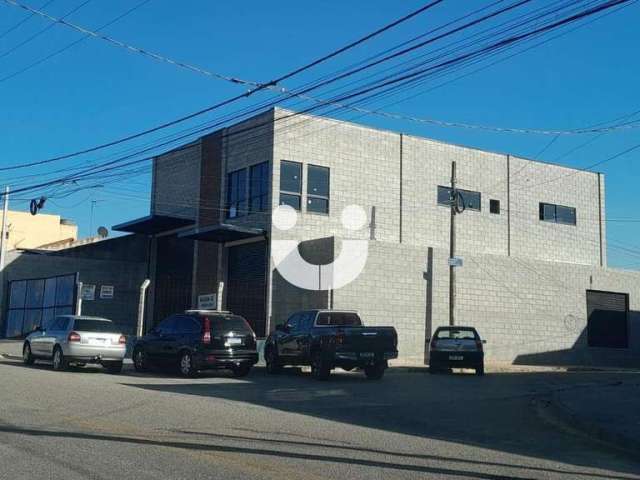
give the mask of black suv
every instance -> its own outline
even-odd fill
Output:
[[[231,369],[236,377],[246,376],[253,365],[258,362],[255,333],[243,317],[228,312],[196,310],[172,315],[161,322],[148,334],[137,340],[133,352],[133,360],[136,371],[146,371],[150,366],[167,367],[176,367],[182,376],[194,376],[199,370],[220,369]]]

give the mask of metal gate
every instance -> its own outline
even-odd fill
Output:
[[[157,238],[157,251],[156,282],[154,308],[154,325],[171,314],[182,312],[187,309],[191,308],[192,298],[192,281],[194,241],[179,238],[174,235]]]
[[[37,327],[48,328],[55,315],[73,314],[75,311],[78,273],[50,277],[9,281],[8,306],[6,312],[5,337],[10,338],[17,338],[25,336]]]
[[[264,336],[266,323],[266,279],[267,257],[267,246],[265,241],[262,241],[229,247],[228,254],[228,273],[227,277],[228,283],[226,301],[226,309],[247,319],[258,336]]]
[[[606,292],[589,290],[587,292],[587,338],[589,347],[622,348],[628,348],[628,295],[623,293]]]

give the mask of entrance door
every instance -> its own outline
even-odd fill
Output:
[[[618,348],[628,348],[628,295],[623,293],[617,293],[587,290],[587,313],[588,317],[587,326],[587,332],[588,346],[593,347]]]
[[[228,265],[226,307],[225,309],[242,316],[247,320],[258,336],[264,336],[266,323],[266,279],[267,257],[267,245],[265,241],[261,241],[230,247],[228,253]]]

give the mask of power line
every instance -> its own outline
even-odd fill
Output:
[[[53,24],[45,27],[13,47],[0,54],[0,59],[5,57],[16,51],[25,45],[29,43],[45,33],[52,28],[53,28]],[[63,19],[68,17],[82,8],[93,0],[86,0],[77,6],[61,17],[60,21],[63,21]]]
[[[70,158],[110,147],[175,125],[217,109],[241,99],[266,88],[275,88],[273,82],[265,84],[244,80],[212,72],[150,52],[76,25],[59,18],[53,17],[45,13],[13,0],[1,0],[6,3],[23,9],[48,19],[53,22],[65,25],[87,35],[102,39],[122,48],[168,63],[212,77],[231,82],[253,86],[254,88],[246,92],[206,108],[166,123],[157,126],[144,131],[93,147],[40,161],[0,168],[3,171],[40,165]],[[377,31],[379,33],[415,16],[410,14]],[[365,41],[365,37],[349,45],[340,49],[341,52]],[[282,77],[289,78],[293,76],[294,72],[289,72]],[[332,52],[323,58],[333,58],[336,53]],[[439,0],[426,6],[430,8],[443,0]],[[424,7],[413,13],[417,14],[424,11]],[[319,59],[312,63],[317,64],[323,60]]]
[[[91,36],[86,35],[85,36],[68,44],[65,46],[47,55],[12,73],[0,78],[0,83],[7,81],[21,74],[26,72],[39,65],[57,56],[83,42]],[[95,30],[98,32],[114,24],[151,1],[152,0],[144,0],[132,7]]]
[[[26,17],[9,28],[0,34],[0,39],[4,38],[7,35],[21,26],[35,16],[35,15],[36,14],[32,13]],[[39,7],[40,9],[44,9],[45,8],[55,1],[56,0],[49,0]]]

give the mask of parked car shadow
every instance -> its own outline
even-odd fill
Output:
[[[560,388],[577,388],[598,373],[539,372],[535,373],[497,373],[481,377],[473,375],[431,375],[416,373],[390,373],[381,381],[370,381],[358,372],[334,374],[328,382],[314,381],[309,374],[286,370],[281,375],[267,375],[262,368],[257,368],[250,376],[240,380],[205,383],[192,382],[164,384],[139,383],[130,377],[121,383],[133,388],[235,401],[289,413],[301,414],[350,425],[468,445],[583,467],[604,468],[627,473],[637,473],[626,462],[608,461],[617,456],[596,456],[585,453],[603,447],[588,443],[586,439],[570,437],[567,442],[567,434],[541,423],[532,406],[533,397],[556,385]],[[588,472],[566,471],[566,475],[596,476]],[[207,435],[207,432],[191,432],[195,435]]]

